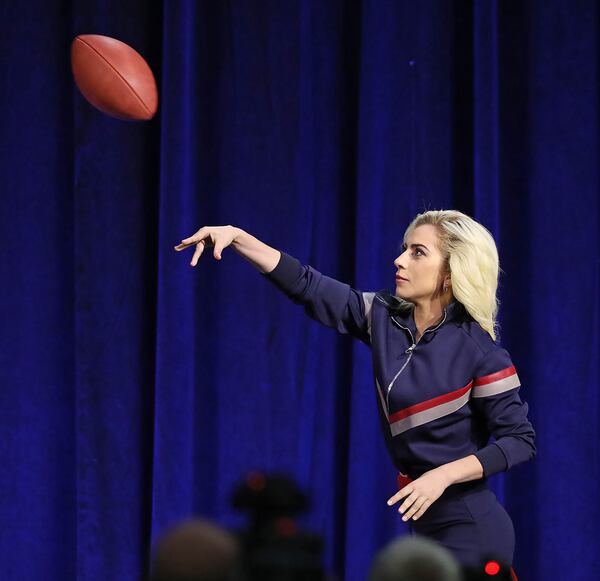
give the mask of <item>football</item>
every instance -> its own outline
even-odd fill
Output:
[[[71,45],[71,65],[75,81],[79,89],[88,102],[104,113],[117,119],[143,121],[149,120],[155,115],[158,105],[158,95],[156,83],[152,70],[140,54],[124,42],[107,36],[92,34],[84,34],[76,36]]]

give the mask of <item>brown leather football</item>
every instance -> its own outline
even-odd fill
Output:
[[[90,103],[101,111],[115,118],[129,120],[149,120],[155,115],[158,104],[158,95],[156,83],[152,71],[142,56],[128,45],[116,39],[104,35],[86,34],[76,36],[71,45],[71,63],[75,81],[81,92]]]

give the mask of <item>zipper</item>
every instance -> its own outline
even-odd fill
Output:
[[[421,336],[418,341],[415,342],[413,334],[409,328],[397,322],[390,313],[391,321],[399,327],[408,331],[411,337],[412,345],[404,352],[409,355],[401,368],[394,377],[387,388],[386,397],[386,403],[389,413],[389,395],[394,383],[398,377],[406,367],[411,359],[416,346],[426,333],[435,331],[437,329],[445,322],[447,314],[444,308],[444,316],[441,322],[434,328],[426,330]]]

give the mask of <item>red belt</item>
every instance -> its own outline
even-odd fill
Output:
[[[401,489],[408,484],[413,481],[409,476],[405,475],[400,472],[397,477],[397,482],[399,490]]]

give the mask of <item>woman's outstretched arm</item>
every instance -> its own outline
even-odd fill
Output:
[[[227,226],[206,226],[201,228],[193,235],[181,241],[179,245],[175,246],[175,250],[180,251],[195,245],[196,250],[190,262],[191,266],[195,267],[206,246],[214,246],[213,255],[215,259],[220,260],[223,249],[230,245],[239,254],[254,266],[262,273],[267,273],[273,271],[279,261],[281,254],[278,250],[269,246],[243,230],[228,224]]]
[[[176,246],[175,250],[179,251],[192,246],[197,246],[190,264],[195,267],[206,246],[214,246],[213,255],[215,259],[220,260],[223,249],[229,245],[297,304],[302,305],[309,316],[315,320],[344,334],[349,334],[370,345],[370,314],[374,293],[363,293],[352,288],[347,284],[322,274],[311,266],[305,265],[293,257],[271,247],[239,228],[231,226],[205,226]]]

